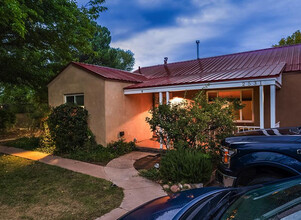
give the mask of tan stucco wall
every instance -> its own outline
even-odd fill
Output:
[[[126,95],[124,93],[123,88],[131,84],[120,82],[107,80],[105,83],[105,95],[106,109],[105,113],[106,119],[106,129],[107,133],[106,138],[107,143],[118,139],[119,132],[124,131],[125,136],[123,137],[128,141],[132,141],[134,138],[139,141],[151,138],[152,136],[149,125],[146,123],[145,118],[149,115],[149,111],[152,106],[152,94]]]
[[[294,126],[301,126],[301,72],[295,72],[293,73],[283,73],[281,89],[277,90],[276,97],[276,122],[280,121],[281,127]]]
[[[85,99],[85,107],[89,113],[89,125],[96,138],[97,142],[103,145],[118,139],[119,132],[123,131],[125,135],[124,138],[128,141],[132,141],[134,138],[139,141],[151,138],[153,134],[145,120],[146,116],[150,116],[149,111],[152,107],[153,99],[153,94],[124,95],[124,88],[132,84],[118,81],[105,80],[93,74],[83,70],[71,64],[48,85],[49,102],[50,106],[57,106],[64,103],[64,95],[69,94],[84,93]],[[277,90],[276,95],[276,122],[280,121],[282,127],[287,126],[294,126],[301,125],[301,118],[299,115],[301,111],[301,73],[283,73],[282,88]],[[259,91],[258,87],[254,87],[254,123],[245,123],[241,125],[254,125],[259,126]],[[269,86],[265,86],[265,127],[269,127],[270,121],[270,91]],[[175,92],[170,94],[171,98],[176,96],[183,97],[186,92]],[[197,91],[188,91],[185,97],[191,99]],[[155,94],[156,100],[158,99],[158,94]]]
[[[49,106],[56,106],[60,105],[64,103],[64,95],[69,94],[84,93],[84,104],[89,113],[89,124],[90,128],[96,137],[96,141],[101,144],[105,144],[106,137],[105,122],[105,104],[104,106],[105,98],[104,93],[105,85],[105,81],[101,78],[85,71],[71,64],[61,73],[48,85]]]

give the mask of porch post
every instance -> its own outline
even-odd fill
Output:
[[[166,104],[168,105],[169,104],[170,96],[169,91],[167,91],[166,94]],[[167,135],[166,140],[166,148],[169,149],[169,139]]]
[[[162,92],[159,92],[159,105],[162,105],[163,103],[163,96]],[[161,136],[160,139],[160,149],[163,149],[163,141]],[[160,132],[161,134],[162,130],[160,127]]]
[[[263,85],[260,85],[259,88],[259,98],[260,114],[260,128],[263,129],[264,127],[264,89]]]
[[[169,104],[169,100],[170,98],[168,90],[166,93],[166,104]]]
[[[276,86],[274,85],[270,85],[270,124],[271,128],[274,128],[276,123]]]

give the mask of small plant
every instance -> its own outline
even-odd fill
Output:
[[[144,177],[151,180],[156,181],[160,180],[160,175],[159,170],[155,168],[152,168],[148,170],[140,170],[139,172],[140,176]]]
[[[112,153],[116,154],[117,155],[121,155],[132,152],[133,151],[136,149],[135,143],[131,141],[132,142],[125,142],[125,140],[123,139],[119,139],[118,141],[112,142],[107,145],[107,149]]]
[[[164,182],[169,182],[177,183],[181,182],[190,183],[196,183],[207,182],[210,178],[212,171],[212,165],[211,158],[209,154],[205,154],[198,150],[189,149],[185,149],[181,147],[176,150],[169,150],[166,154],[162,156],[159,172],[160,172],[160,176]]]

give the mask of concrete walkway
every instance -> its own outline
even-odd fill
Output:
[[[35,151],[28,151],[11,147],[0,146],[0,152],[16,156],[41,162],[46,164],[53,165],[77,172],[104,179],[112,182],[118,186],[124,189],[124,199],[119,207],[99,218],[96,220],[114,220],[134,208],[148,201],[167,194],[165,193],[160,185],[139,176],[137,170],[132,166],[136,160],[151,154],[152,153],[141,152],[135,151],[115,159],[108,163],[106,167],[102,166],[74,160],[51,155]]]

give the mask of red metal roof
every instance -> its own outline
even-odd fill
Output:
[[[72,64],[73,64],[101,76],[107,79],[117,80],[122,81],[132,82],[137,83],[145,81],[146,79],[143,75],[129,72],[127,71],[117,69],[106,67],[95,65],[82,63],[76,62],[72,62]]]
[[[232,70],[227,70],[216,72],[198,74],[184,75],[169,76],[165,76],[158,78],[153,78],[145,81],[141,83],[136,84],[126,87],[127,89],[136,88],[141,88],[158,86],[171,85],[175,85],[197,83],[205,83],[221,81],[225,81],[246,79],[250,79],[272,77],[277,77],[281,73],[285,66],[284,62],[281,63],[259,67],[254,67],[242,69]]]
[[[181,84],[201,82],[208,82],[243,79],[248,79],[278,76],[281,72],[301,71],[301,44],[296,45],[272,48],[238,53],[200,59],[159,65],[142,68],[133,72],[143,75],[147,78],[144,82],[126,87],[129,88],[137,88],[157,86]]]

